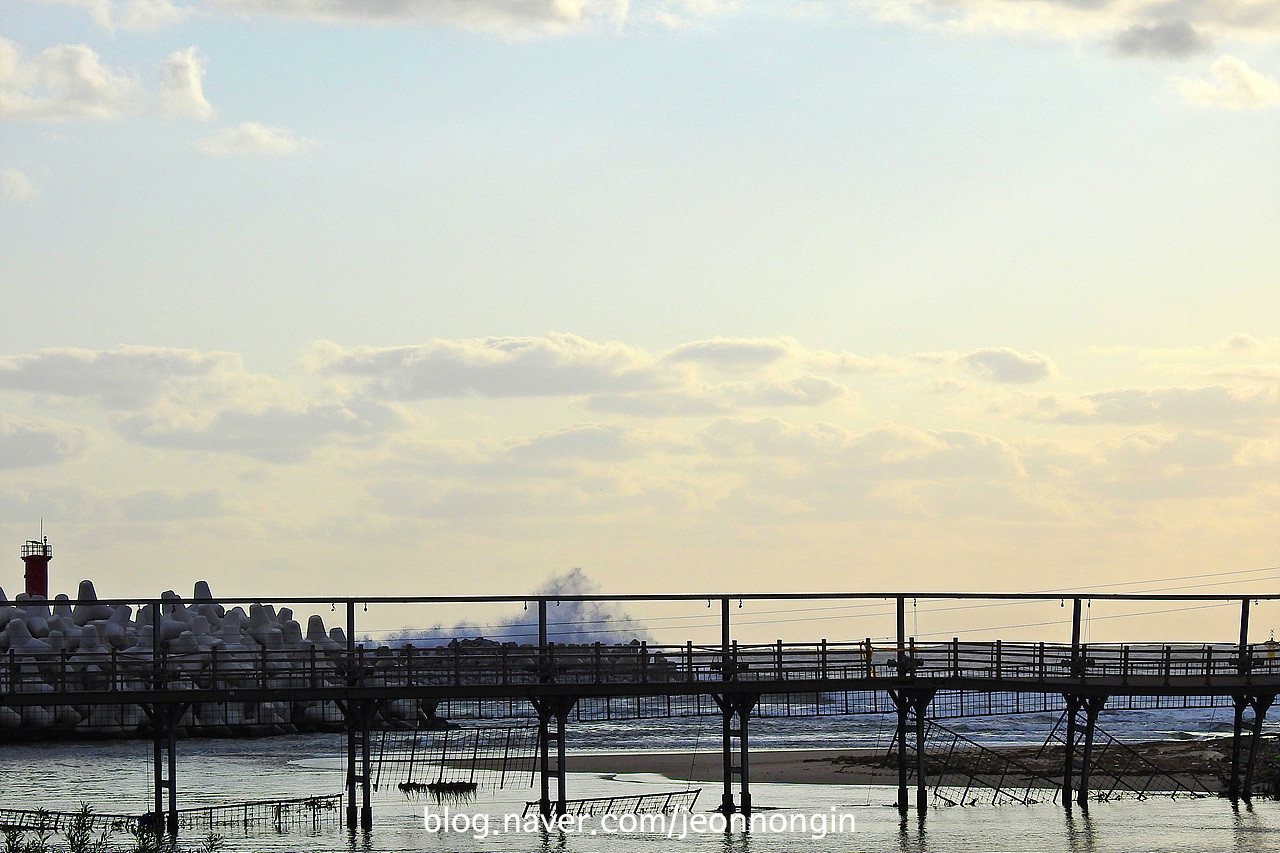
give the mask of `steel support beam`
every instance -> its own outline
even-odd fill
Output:
[[[565,814],[567,807],[566,772],[566,738],[567,718],[577,701],[578,696],[555,696],[551,697],[537,697],[530,699],[538,716],[538,764],[540,787],[539,810],[544,819]],[[556,799],[551,799],[551,779],[556,781]]]
[[[176,745],[176,729],[191,703],[168,704],[144,703],[140,706],[152,726],[153,740],[153,807],[151,828],[158,838],[165,832],[174,837],[178,832]]]
[[[1233,695],[1234,717],[1230,772],[1227,794],[1233,803],[1241,799],[1250,803],[1262,728],[1266,714],[1276,697],[1276,693],[1259,695]],[[1249,725],[1249,748],[1245,765],[1241,768],[1242,741],[1245,726],[1244,713],[1246,708],[1252,709],[1253,715]]]
[[[1092,753],[1098,715],[1105,705],[1108,696],[1082,696],[1075,694],[1064,694],[1067,703],[1064,745],[1063,772],[1061,791],[1063,805],[1070,809],[1073,799],[1082,808],[1087,809],[1090,780],[1092,768]],[[1079,781],[1076,785],[1077,756],[1079,760]]]
[[[749,725],[750,716],[759,699],[759,694],[713,694],[712,697],[721,711],[722,723],[722,771],[723,787],[722,800],[719,811],[726,815],[738,812],[750,816],[752,809],[752,799],[750,790]],[[735,804],[733,782],[736,777],[739,784],[739,796]]]
[[[927,710],[935,694],[935,689],[892,689],[888,691],[897,711],[897,725],[895,737],[897,743],[898,793],[896,804],[900,812],[905,815],[909,807],[909,777],[913,768],[916,776],[916,806],[918,813],[922,815],[927,811],[928,803],[927,779],[925,770]]]

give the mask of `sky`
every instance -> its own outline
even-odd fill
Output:
[[[1106,589],[1277,592],[1280,551],[1280,1],[1259,0],[4,0],[0,21],[0,540],[12,549],[0,587],[21,591],[20,543],[45,531],[54,547],[54,591],[92,577],[101,595],[153,595],[207,579],[220,594],[391,595],[525,593],[565,574],[604,592]]]

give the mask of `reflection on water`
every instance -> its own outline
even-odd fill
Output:
[[[1064,808],[1066,838],[1072,853],[1090,853],[1095,849],[1094,828],[1087,809],[1077,809]]]
[[[1163,797],[1092,804],[1088,812],[1048,803],[1031,806],[934,807],[922,816],[912,809],[904,820],[893,806],[894,787],[754,783],[752,796],[762,815],[849,814],[857,821],[853,832],[816,839],[803,832],[701,832],[680,839],[653,832],[597,833],[514,831],[481,838],[455,831],[428,832],[424,826],[424,808],[486,815],[497,825],[537,796],[528,774],[521,774],[521,787],[478,791],[472,801],[449,803],[409,799],[388,783],[374,795],[374,829],[350,834],[336,821],[317,829],[308,826],[280,832],[225,829],[227,853],[403,853],[410,850],[461,853],[828,853],[832,850],[899,851],[906,853],[989,853],[994,850],[1045,853],[1183,853],[1257,853],[1280,849],[1280,803],[1264,800],[1234,811],[1228,801],[1217,798],[1171,800]],[[343,738],[293,736],[250,741],[183,741],[179,748],[179,788],[182,806],[333,793],[344,788]],[[111,743],[4,746],[7,771],[0,779],[0,799],[5,805],[73,811],[84,800],[100,811],[146,811],[150,801],[150,745],[147,741]],[[599,775],[570,772],[567,785],[572,798],[613,797],[671,790],[686,785],[646,774]],[[125,849],[124,838],[116,837],[118,851]]]

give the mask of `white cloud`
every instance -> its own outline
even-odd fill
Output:
[[[742,404],[760,406],[816,406],[837,400],[850,399],[853,395],[849,388],[834,380],[809,373],[804,373],[798,376],[780,381],[743,385],[730,385],[725,389]]]
[[[210,121],[217,113],[205,96],[203,90],[203,80],[205,73],[205,62],[194,46],[171,54],[160,66],[160,85],[158,94],[160,110],[165,115],[202,121]]]
[[[128,409],[151,402],[168,388],[174,380],[205,376],[218,372],[241,372],[242,366],[239,355],[223,352],[203,353],[193,350],[139,346],[124,346],[111,350],[96,351],[72,348],[46,349],[27,355],[0,357],[0,387],[61,396],[96,398],[109,408]]]
[[[0,388],[52,396],[93,400],[109,411],[115,430],[133,443],[162,448],[236,453],[275,463],[303,461],[329,439],[358,440],[402,425],[401,414],[390,406],[355,394],[342,399],[311,399],[291,384],[245,371],[239,355],[153,347],[129,346],[110,350],[50,349],[28,355],[0,358]]]
[[[969,369],[985,377],[999,382],[1018,383],[1031,383],[1056,377],[1057,369],[1051,359],[1036,353],[1026,354],[1007,348],[983,348],[966,354],[959,360]]]
[[[910,356],[911,360],[923,365],[961,368],[988,380],[1004,383],[1030,383],[1058,378],[1058,370],[1051,358],[1037,353],[1024,353],[1005,347],[988,347],[971,351],[962,355],[952,351],[915,353]]]
[[[118,29],[130,31],[153,31],[182,21],[195,13],[195,8],[190,6],[177,6],[169,0],[132,0],[120,7],[118,3],[114,23]]]
[[[226,405],[207,411],[193,411],[176,408],[155,409],[126,417],[118,423],[118,430],[130,440],[150,447],[212,452],[230,452],[277,464],[297,463],[308,459],[317,448],[331,438],[356,438],[377,434],[399,423],[398,416],[388,407],[366,400],[355,399],[344,402],[311,403],[293,406],[273,405],[267,407]]]
[[[600,344],[572,335],[553,333],[545,337],[513,337],[460,340],[437,340],[423,345],[381,348],[363,347],[346,350],[325,341],[313,347],[312,365],[321,371],[355,376],[369,380],[376,395],[388,399],[409,400],[476,395],[488,397],[528,397],[625,393],[678,385],[675,375],[641,350],[615,343]]]
[[[1236,424],[1252,422],[1280,422],[1280,387],[1269,387],[1253,390],[1242,390],[1220,385],[1198,387],[1136,388],[1117,389],[1085,395],[1076,404],[1056,402],[1038,411],[1037,416],[1062,423],[1175,424],[1223,428]]]
[[[108,32],[122,31],[153,31],[181,21],[195,13],[195,8],[190,6],[177,6],[170,0],[129,0],[125,2],[114,2],[110,0],[41,0],[41,2],[85,8],[91,14],[98,25]]]
[[[1115,52],[1123,56],[1178,59],[1204,52],[1212,48],[1212,39],[1199,32],[1184,19],[1158,23],[1134,24],[1116,34],[1109,42]]]
[[[197,142],[197,147],[203,152],[212,156],[257,155],[287,155],[298,151],[313,144],[311,141],[299,138],[291,130],[269,126],[256,122],[244,122],[237,126],[221,129],[212,136]]]
[[[1216,79],[1216,83],[1190,78],[1179,78],[1176,82],[1179,91],[1185,100],[1197,106],[1233,109],[1254,109],[1267,107],[1280,102],[1280,82],[1255,71],[1242,61],[1230,55],[1224,55],[1214,62],[1210,69]]]
[[[39,196],[39,189],[25,173],[16,169],[2,169],[0,173],[0,201],[21,202],[30,202]]]
[[[0,470],[54,464],[81,454],[88,445],[88,435],[84,429],[63,424],[38,423],[6,415],[0,415]]]
[[[128,75],[105,67],[98,53],[86,45],[60,45],[46,49],[31,60],[24,60],[16,44],[0,36],[0,118],[15,121],[60,121],[78,119],[114,119],[144,111],[145,94],[139,82]]]
[[[212,8],[240,15],[266,14],[325,22],[353,22],[440,25],[497,33],[514,37],[531,36],[577,30],[596,22],[618,21],[626,17],[627,0],[394,0],[390,2],[371,2],[367,0],[208,0]]]
[[[157,490],[145,490],[121,496],[119,500],[119,509],[123,521],[149,522],[168,521],[218,517],[225,513],[221,495],[213,488],[193,492],[179,493]]]
[[[862,0],[878,18],[924,29],[951,29],[966,32],[1002,31],[1020,35],[1029,34],[1075,41],[1083,39],[1102,40],[1120,55],[1182,58],[1207,49],[1215,39],[1274,40],[1280,35],[1280,4],[1268,0],[1082,0]]]
[[[742,339],[716,338],[680,345],[667,352],[663,357],[665,361],[706,363],[723,368],[756,368],[794,358],[799,345],[790,338],[768,339]]]
[[[587,402],[587,407],[594,411],[646,417],[683,417],[727,414],[732,410],[729,401],[704,389],[692,390],[680,390],[627,393],[608,393],[592,395]]]

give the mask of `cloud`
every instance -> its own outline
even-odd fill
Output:
[[[1053,362],[1045,356],[1037,354],[1024,354],[1008,348],[983,348],[966,354],[960,358],[960,362],[970,370],[984,377],[998,382],[1015,383],[1031,383],[1056,377],[1057,369]]]
[[[86,45],[60,45],[46,49],[31,60],[24,60],[16,44],[0,36],[0,120],[46,122],[85,119],[111,120],[145,110],[145,95],[141,85],[132,77],[104,66],[98,53]]]
[[[1174,387],[1164,388],[1132,388],[1111,390],[1083,396],[1077,405],[1059,408],[1055,405],[1047,405],[1039,414],[1060,423],[1080,424],[1097,423],[1135,424],[1152,424],[1159,423],[1221,427],[1252,421],[1280,421],[1280,388],[1270,387],[1248,391],[1216,385],[1193,388]]]
[[[161,65],[160,87],[158,92],[160,111],[165,115],[202,121],[210,121],[217,112],[205,97],[203,90],[203,80],[205,73],[205,63],[194,46],[183,50],[173,52]]]
[[[694,362],[708,364],[723,368],[757,368],[794,358],[800,346],[791,338],[769,339],[742,339],[716,338],[677,346],[664,355],[663,359],[670,362]]]
[[[689,26],[701,20],[724,14],[741,6],[741,0],[659,0],[654,6],[650,13],[656,22],[673,29]]]
[[[885,356],[868,357],[846,352],[831,352],[807,349],[791,337],[773,338],[716,338],[682,344],[663,354],[662,359],[666,363],[700,365],[725,371],[759,370],[770,367],[789,367],[863,374],[903,372],[909,369],[905,362]]]
[[[1268,0],[1080,0],[867,0],[867,4],[877,18],[918,28],[955,30],[967,33],[1002,31],[1018,35],[1035,34],[1072,41],[1091,39],[1104,41],[1118,55],[1181,58],[1203,50],[1216,39],[1275,40],[1280,34],[1280,4]]]
[[[138,346],[124,346],[112,350],[96,351],[71,348],[49,349],[27,355],[0,357],[0,387],[63,396],[96,398],[109,408],[130,409],[152,402],[176,379],[206,376],[218,371],[239,372],[243,370],[239,355],[223,352],[203,353],[193,350]]]
[[[177,6],[169,0],[131,0],[121,6],[116,4],[117,11],[114,16],[114,26],[119,29],[130,31],[153,31],[182,21],[195,13],[195,8],[188,6]]]
[[[626,17],[627,0],[392,0],[388,2],[371,2],[367,0],[208,0],[211,8],[244,16],[265,14],[323,22],[390,23],[448,26],[520,37],[568,32],[581,29],[596,21],[619,21]]]
[[[845,385],[830,379],[808,373],[787,380],[742,386],[729,386],[728,390],[741,404],[759,406],[815,406],[838,400],[852,398],[853,394]]]
[[[289,129],[272,127],[256,122],[248,121],[234,127],[223,128],[210,137],[200,140],[196,144],[199,150],[211,156],[264,155],[280,156],[294,153],[314,144],[311,140],[299,138]]]
[[[195,8],[188,6],[175,6],[171,0],[129,0],[125,2],[113,2],[109,0],[41,0],[44,2],[85,8],[91,14],[98,25],[108,32],[122,31],[153,31],[181,21],[195,13]]]
[[[686,445],[672,437],[612,424],[578,424],[572,426],[541,434],[514,444],[505,450],[505,455],[517,459],[534,459],[544,461],[572,460],[602,462],[618,462],[649,455],[656,450],[684,450]]]
[[[1214,62],[1210,69],[1217,82],[1213,83],[1198,79],[1180,78],[1176,81],[1177,89],[1186,101],[1197,106],[1233,109],[1256,109],[1270,106],[1280,101],[1280,83],[1253,70],[1242,61],[1230,55],[1224,55]]]
[[[1058,369],[1050,357],[1035,353],[1024,353],[1005,347],[988,347],[971,351],[962,355],[951,351],[939,352],[923,352],[912,354],[910,360],[929,366],[959,367],[987,380],[1004,383],[1023,384],[1058,378]]]
[[[330,374],[345,374],[369,380],[375,395],[385,399],[414,400],[475,395],[487,397],[533,397],[625,393],[671,386],[678,379],[672,370],[657,365],[652,357],[638,349],[615,343],[600,344],[572,335],[553,333],[545,337],[513,337],[459,340],[437,340],[423,345],[381,348],[365,347],[344,350],[336,344],[321,342],[313,348],[311,362],[316,369]]]
[[[1185,20],[1151,24],[1134,24],[1116,34],[1110,41],[1111,49],[1122,56],[1180,59],[1211,50],[1213,39],[1199,32]]]
[[[30,202],[39,196],[39,189],[24,172],[16,169],[2,169],[0,173],[0,201],[19,202]]]
[[[140,491],[120,497],[119,506],[124,521],[141,522],[169,521],[219,517],[225,513],[220,494],[216,490],[207,489],[188,493],[178,493],[156,490]]]
[[[741,460],[746,464],[762,459],[788,460],[803,467],[786,469],[785,478],[818,481],[834,487],[869,481],[930,481],[954,479],[1017,479],[1025,475],[1019,451],[999,438],[962,430],[924,430],[891,423],[859,433],[834,423],[794,425],[773,417],[760,419],[721,419],[699,433],[701,441],[712,457]]]
[[[295,406],[272,405],[264,408],[225,407],[198,418],[183,410],[148,411],[123,418],[116,427],[128,440],[151,447],[211,452],[230,452],[277,464],[297,463],[308,459],[321,444],[334,437],[356,438],[375,435],[399,423],[399,417],[393,410],[368,400],[354,399],[349,401]]]
[[[0,415],[0,469],[10,469],[54,464],[81,455],[88,445],[88,436],[85,430],[63,424],[37,423],[6,415]]]
[[[593,395],[586,402],[587,408],[593,411],[648,417],[682,417],[727,414],[732,408],[729,401],[704,389],[696,390],[679,390],[630,393],[609,393]]]

